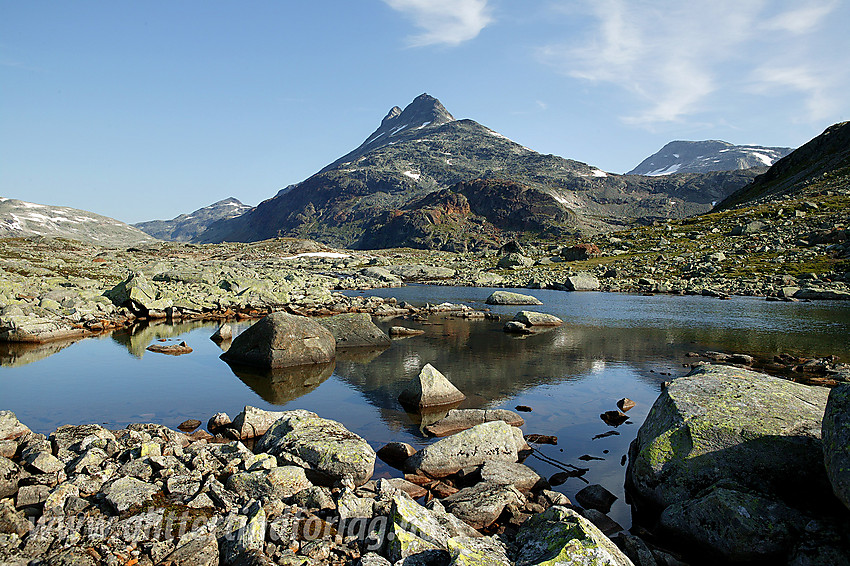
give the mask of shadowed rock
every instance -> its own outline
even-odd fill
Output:
[[[329,330],[336,340],[336,345],[338,349],[349,347],[388,347],[391,343],[389,337],[378,327],[373,323],[370,315],[366,313],[345,313],[325,318],[316,319],[317,322]]]
[[[335,338],[325,327],[310,319],[278,311],[263,318],[234,339],[229,350],[220,356],[225,361],[266,368],[277,368],[331,362],[335,356]]]

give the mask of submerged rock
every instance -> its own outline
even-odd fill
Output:
[[[417,377],[411,380],[406,388],[399,396],[399,400],[406,405],[420,408],[445,406],[455,404],[464,400],[466,396],[455,387],[444,375],[428,363],[422,369]]]
[[[506,291],[494,291],[485,301],[486,304],[497,305],[542,305],[543,303],[535,297],[528,295]]]
[[[802,385],[756,372],[725,366],[701,366],[686,377],[675,379],[658,397],[630,449],[627,483],[640,498],[662,508],[691,498],[720,479],[725,478],[764,493],[776,493],[798,500],[817,501],[830,491],[822,463],[821,424],[828,393],[828,389]]]
[[[366,313],[345,313],[329,317],[316,319],[317,322],[329,330],[335,339],[337,348],[356,347],[376,347],[387,348],[391,343],[389,337],[378,327],[373,323],[370,315]]]
[[[412,329],[404,327],[398,326],[394,326],[390,328],[389,333],[390,336],[401,337],[405,337],[421,335],[425,333],[425,330]]]
[[[325,327],[310,319],[281,312],[277,312],[269,315],[257,322],[234,339],[229,350],[220,357],[229,362],[267,368],[276,368],[330,362],[335,358],[336,343],[332,334]]]

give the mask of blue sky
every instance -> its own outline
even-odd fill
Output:
[[[734,143],[798,147],[833,123],[850,119],[850,33],[850,3],[838,0],[808,1],[717,0],[681,2],[645,0],[382,0],[110,2],[53,2],[0,0],[0,196],[77,207],[131,222],[176,216],[232,195],[252,205],[301,180],[363,142],[393,105],[404,106],[424,91],[440,99],[455,117],[473,119],[532,149],[582,161],[612,172],[625,172],[672,139],[721,139]]]

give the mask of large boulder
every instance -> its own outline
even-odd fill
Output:
[[[707,549],[727,562],[764,561],[788,556],[800,533],[804,531],[808,519],[799,512],[781,503],[756,494],[716,486],[705,494],[695,499],[674,504],[664,510],[660,518],[660,526],[676,540],[685,543],[692,543]]]
[[[485,301],[486,304],[497,305],[542,305],[543,303],[535,297],[528,295],[512,292],[499,290],[492,293]]]
[[[89,333],[84,329],[76,328],[67,320],[39,316],[33,313],[28,315],[21,314],[0,316],[0,342],[17,342],[40,343],[64,339],[81,337]]]
[[[846,507],[850,508],[850,384],[843,383],[832,389],[829,395],[822,423],[822,434],[824,463],[833,491],[838,498]]]
[[[130,273],[127,279],[103,294],[119,306],[125,306],[139,313],[146,314],[151,310],[162,311],[173,305],[173,300],[161,297],[152,283],[140,272]]]
[[[266,316],[236,337],[227,351],[220,357],[230,363],[269,368],[277,368],[331,362],[335,357],[335,339],[329,330],[311,319],[282,312],[278,312]]]
[[[290,411],[267,411],[251,406],[245,406],[242,412],[239,413],[230,425],[238,435],[240,440],[262,437],[270,427],[278,420],[285,417],[298,415],[305,416],[318,416],[313,413],[301,409]]]
[[[600,287],[600,281],[593,275],[586,272],[583,272],[567,277],[565,281],[565,286],[568,291],[597,291]]]
[[[457,404],[465,399],[465,395],[456,388],[444,375],[429,364],[426,364],[416,378],[412,379],[400,395],[399,400],[406,405],[419,408],[436,407]]]
[[[481,465],[489,461],[518,462],[518,453],[526,447],[521,430],[500,420],[481,424],[440,440],[418,451],[405,461],[405,469],[414,472],[419,472],[432,477],[444,477],[455,473],[464,468]]]
[[[367,313],[345,313],[325,318],[316,319],[317,322],[329,330],[335,339],[337,348],[354,347],[376,347],[385,348],[391,346],[391,340],[383,331],[372,322],[371,316]]]
[[[687,376],[674,380],[658,397],[630,447],[626,481],[635,496],[661,508],[690,499],[720,479],[725,479],[766,494],[774,494],[793,500],[819,501],[830,490],[822,463],[821,426],[828,390],[820,387],[811,387],[747,370],[724,366],[701,366]]]
[[[534,262],[531,258],[525,256],[518,253],[510,253],[503,256],[497,261],[497,267],[502,268],[522,268],[531,266]]]
[[[519,549],[515,562],[516,566],[529,566],[539,564],[589,565],[600,566],[633,566],[632,562],[597,527],[574,511],[565,507],[553,506],[543,512],[533,516],[524,523],[517,534],[516,545]]]
[[[462,489],[443,500],[446,510],[458,517],[474,528],[479,529],[486,528],[496,521],[502,513],[507,505],[512,504],[519,507],[524,501],[522,494],[513,486],[489,481],[482,481],[473,486]]]
[[[255,448],[257,452],[263,451],[277,456],[279,464],[298,466],[305,469],[307,476],[312,482],[322,485],[332,485],[338,481],[350,482],[357,486],[361,485],[370,479],[374,471],[376,453],[363,438],[347,430],[341,423],[313,415],[293,414],[284,417],[275,422],[258,442]]]

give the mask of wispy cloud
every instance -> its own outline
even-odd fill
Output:
[[[493,20],[488,5],[488,0],[383,0],[386,4],[408,17],[423,32],[409,37],[409,44],[414,47],[440,44],[454,46],[474,38]]]
[[[540,59],[572,77],[598,84],[612,84],[633,94],[638,102],[622,119],[628,123],[649,127],[668,122],[681,122],[708,109],[716,95],[751,93],[767,94],[770,86],[792,90],[804,97],[811,118],[815,119],[831,99],[842,97],[841,91],[833,89],[834,83],[818,75],[829,68],[819,64],[827,54],[813,48],[809,41],[841,4],[835,0],[809,1],[805,6],[786,0],[780,2],[723,0],[698,0],[675,4],[661,0],[587,0],[576,8],[575,2],[559,4],[562,16],[585,25],[586,32],[566,41],[545,46],[539,50]],[[779,54],[794,54],[796,61],[773,68],[769,63]],[[832,73],[845,67],[836,53]]]

